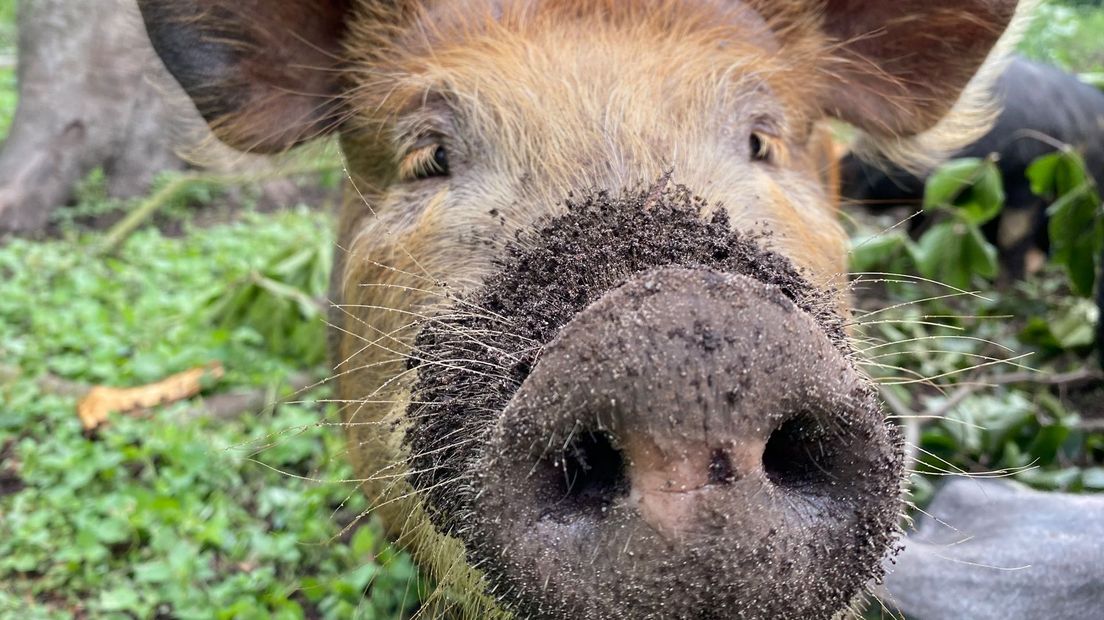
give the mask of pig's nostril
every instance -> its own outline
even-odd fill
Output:
[[[566,519],[582,517],[600,518],[617,498],[627,493],[628,487],[623,456],[613,443],[612,437],[607,432],[587,432],[577,436],[564,450],[554,457],[545,460],[545,474],[549,482],[544,515],[551,518]]]
[[[772,287],[747,277],[672,266],[640,274],[580,310],[542,348],[500,412],[490,414],[489,441],[479,443],[470,487],[441,504],[453,513],[440,523],[463,538],[473,564],[485,569],[489,596],[502,596],[518,618],[827,618],[847,604],[876,571],[897,517],[899,457],[873,390],[821,326]],[[472,389],[464,415],[480,415],[488,399]],[[438,437],[450,438],[460,411],[445,410]],[[450,376],[460,385],[472,381],[467,375]],[[576,289],[557,284],[557,296]],[[443,396],[458,398],[451,386]],[[441,342],[456,338],[443,331]]]
[[[830,433],[826,433],[824,427],[810,415],[800,415],[784,423],[772,433],[766,444],[762,459],[764,471],[768,479],[777,486],[797,490],[803,490],[833,481],[834,457],[837,447],[833,445]]]

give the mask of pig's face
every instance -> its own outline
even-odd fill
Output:
[[[456,286],[480,282],[508,239],[557,213],[569,192],[640,190],[664,174],[727,211],[736,229],[773,231],[773,245],[821,283],[838,282],[844,266],[844,238],[818,172],[831,164],[822,149],[808,147],[821,138],[809,64],[823,42],[815,37],[781,41],[763,16],[740,4],[689,2],[659,7],[617,3],[581,10],[567,3],[545,8],[530,2],[491,8],[484,2],[445,3],[421,16],[416,27],[389,44],[369,45],[355,75],[346,152],[385,163],[360,177],[372,215],[355,228],[370,253],[399,242],[394,229],[406,222],[432,220],[431,225],[414,224],[415,233],[446,236],[435,244],[407,242],[416,251],[449,263],[431,271],[435,278]]]
[[[821,123],[831,116],[852,122],[899,155],[936,125],[955,133],[976,112],[964,90],[1015,13],[1014,1],[869,3],[845,1],[472,1],[382,5],[354,0],[298,0],[283,3],[149,0],[142,6],[155,46],[223,138],[239,147],[276,151],[325,131],[339,131],[350,177],[335,275],[334,354],[353,456],[382,521],[439,584],[428,608],[480,618],[498,614],[541,618],[676,617],[828,617],[844,608],[877,573],[895,530],[901,465],[896,434],[885,424],[868,382],[854,369],[842,325],[844,243],[829,187],[833,162]]]

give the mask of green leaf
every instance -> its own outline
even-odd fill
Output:
[[[937,224],[922,236],[915,247],[915,256],[918,268],[921,274],[930,279],[940,280],[963,289],[968,286],[968,274],[958,270],[952,275],[948,275],[948,260],[950,270],[957,270],[959,265],[958,258],[961,254],[961,242],[955,228],[958,224],[952,221],[948,221]]]
[[[919,271],[924,277],[941,282],[960,289],[970,289],[974,275],[989,279],[996,277],[998,269],[997,251],[984,237],[976,225],[962,221],[951,220],[939,223],[923,235],[913,250]]]
[[[140,600],[138,594],[130,588],[122,587],[101,591],[99,599],[99,607],[105,611],[124,611],[137,612],[140,605]]]
[[[1044,198],[1052,198],[1056,192],[1056,179],[1057,169],[1062,157],[1060,152],[1040,156],[1031,163],[1026,170],[1025,175],[1029,181],[1032,192],[1037,195]]]
[[[949,161],[937,169],[926,181],[923,207],[925,211],[929,211],[948,208],[955,204],[960,195],[966,191],[981,175],[984,160],[977,158],[963,158]]]
[[[985,239],[979,228],[970,225],[966,227],[967,233],[963,243],[963,259],[968,269],[974,273],[990,280],[996,277],[998,270],[998,250]]]
[[[1065,268],[1075,293],[1084,296],[1091,296],[1096,278],[1096,261],[1104,246],[1104,217],[1101,213],[1101,199],[1092,179],[1086,170],[1083,158],[1075,150],[1067,149],[1040,157],[1029,166],[1027,173],[1034,193],[1048,199],[1056,199],[1047,212],[1050,216],[1049,235],[1052,247],[1052,261]]]
[[[895,256],[904,252],[910,241],[906,233],[898,230],[852,240],[851,259],[851,270],[856,273],[863,273],[883,271],[885,265],[889,264]]]
[[[354,554],[361,558],[365,558],[373,556],[376,544],[376,536],[372,529],[368,527],[360,527],[354,534],[351,540],[350,546]]]
[[[1069,350],[1093,345],[1096,340],[1095,327],[1099,311],[1094,302],[1086,299],[1078,299],[1050,320],[1049,329],[1057,344],[1063,349]]]
[[[145,583],[163,583],[172,580],[172,570],[166,562],[160,561],[152,561],[134,566],[133,571],[135,581]]]
[[[1004,204],[1005,198],[1000,170],[992,159],[962,158],[946,163],[930,176],[925,186],[924,211],[951,210],[972,224],[979,225],[991,220],[999,214]]]
[[[1050,490],[1067,490],[1075,486],[1081,477],[1081,469],[1074,467],[1056,470],[1034,469],[1025,471],[1017,475],[1016,479],[1038,488]]]
[[[1099,215],[1100,201],[1094,190],[1083,188],[1064,195],[1050,208],[1049,234],[1052,246],[1052,260],[1065,268],[1075,292],[1086,297],[1092,294],[1096,276],[1095,260],[1104,247],[1104,222]]]
[[[113,518],[108,518],[100,521],[94,527],[94,532],[99,542],[110,544],[116,544],[124,542],[128,540],[130,536],[130,532],[129,527],[125,521]]]
[[[1039,465],[1049,465],[1054,463],[1060,448],[1069,436],[1070,428],[1060,424],[1053,424],[1042,427],[1037,433],[1028,450],[1029,454],[1036,458]]]
[[[1094,467],[1086,469],[1082,472],[1082,484],[1086,490],[1100,491],[1104,491],[1104,467]]]

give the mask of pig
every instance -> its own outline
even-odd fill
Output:
[[[1044,256],[1049,248],[1046,210],[1050,202],[1033,193],[1025,172],[1034,160],[1067,145],[1083,155],[1088,171],[1099,187],[1104,185],[1104,93],[1060,69],[1015,56],[997,82],[994,95],[1001,106],[1001,113],[989,133],[956,153],[954,157],[995,157],[1003,178],[1006,201],[1004,212],[983,227],[987,238],[998,247],[1002,263],[1010,280],[1022,279],[1028,272],[1030,255]],[[925,175],[911,173],[898,167],[885,167],[848,154],[840,165],[841,189],[844,200],[873,207],[907,205],[919,208],[924,193]],[[920,218],[911,221],[919,228],[924,228]]]
[[[1001,112],[991,130],[983,137],[955,153],[953,157],[995,157],[1002,176],[1006,201],[1003,213],[982,227],[986,237],[997,246],[1007,282],[1022,279],[1032,271],[1031,262],[1040,263],[1050,248],[1047,211],[1050,201],[1033,193],[1025,171],[1037,158],[1067,146],[1083,155],[1087,171],[1098,187],[1104,187],[1104,93],[1060,69],[1014,56],[995,85],[994,94],[1001,107]],[[909,204],[918,209],[923,199],[926,177],[895,166],[885,166],[848,153],[839,167],[840,190],[844,201],[874,208]],[[1104,319],[1097,322],[1096,347],[1100,363],[1104,368]],[[1104,285],[1098,285],[1097,301],[1100,316],[1104,317]],[[914,218],[909,222],[917,234],[925,228],[925,218]],[[1104,261],[1102,257],[1100,275],[1104,279]]]
[[[828,618],[847,611],[882,574],[882,558],[896,547],[903,471],[901,435],[885,415],[847,335],[846,240],[829,187],[835,161],[826,127],[834,118],[851,123],[896,160],[913,162],[977,136],[990,112],[985,94],[1021,13],[1015,0],[864,2],[847,0],[467,0],[430,2],[349,0],[139,0],[156,51],[224,142],[248,152],[279,152],[323,135],[336,135],[346,160],[349,191],[339,219],[332,313],[334,378],[360,483],[392,540],[409,552],[437,588],[425,599],[425,616],[480,618]]]

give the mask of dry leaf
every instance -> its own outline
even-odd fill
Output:
[[[85,430],[92,430],[104,423],[111,412],[126,413],[186,399],[199,394],[204,379],[218,380],[224,376],[224,369],[220,363],[214,362],[205,366],[182,372],[155,383],[133,388],[116,388],[100,386],[93,387],[79,402],[77,407],[78,415]]]

